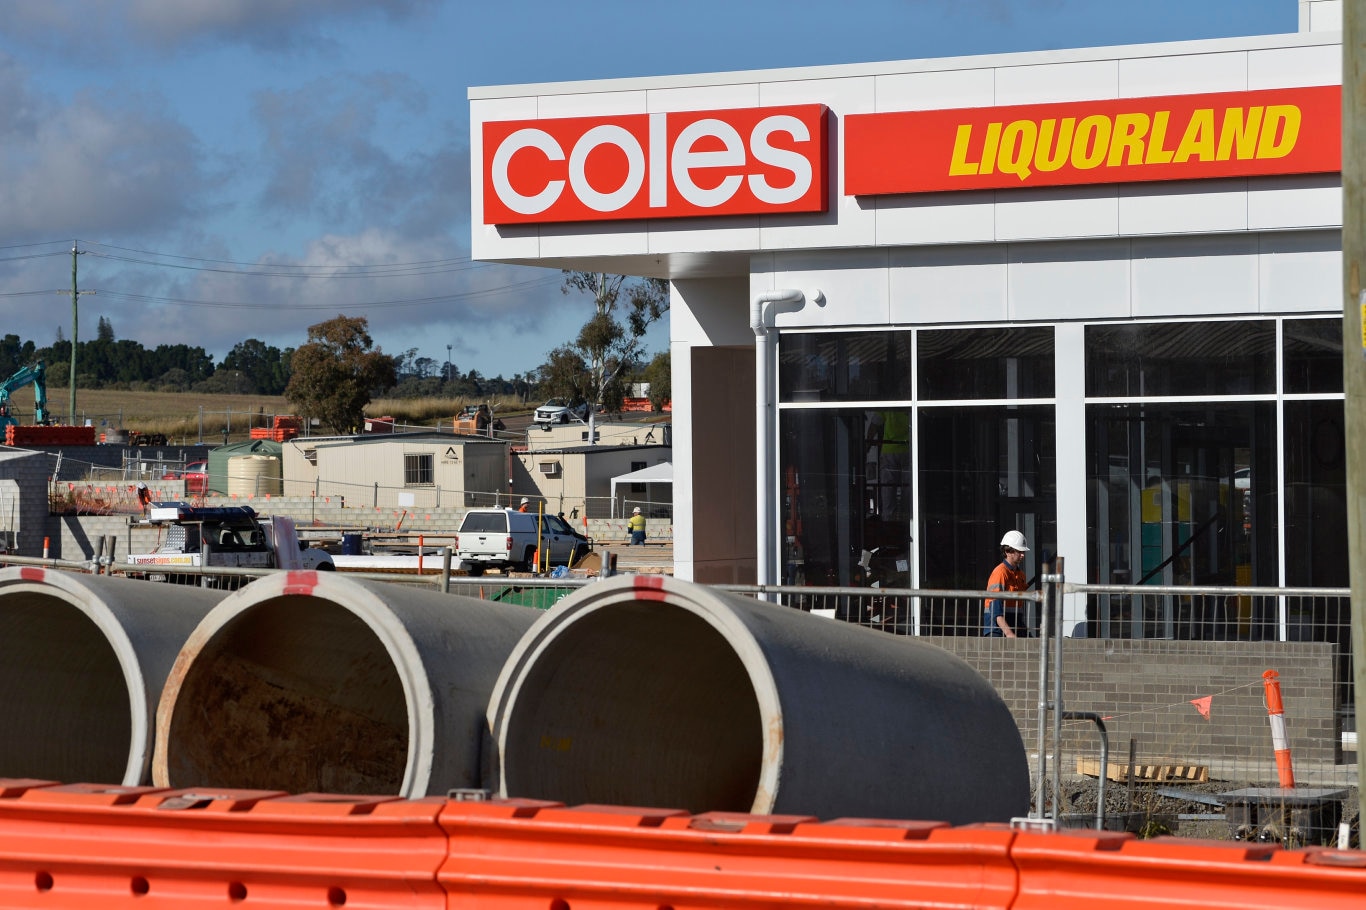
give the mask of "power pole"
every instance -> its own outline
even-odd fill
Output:
[[[1343,5],[1342,125],[1343,259],[1344,302],[1343,339],[1349,552],[1358,556],[1349,561],[1352,596],[1351,621],[1355,714],[1359,734],[1366,689],[1366,560],[1359,556],[1366,551],[1366,431],[1366,277],[1366,168],[1361,159],[1366,153],[1366,118],[1361,110],[1366,101],[1366,20],[1366,0],[1346,0]],[[1366,765],[1359,737],[1357,750],[1359,818],[1366,810]]]

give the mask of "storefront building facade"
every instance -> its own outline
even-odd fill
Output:
[[[1067,578],[1109,584],[1347,586],[1341,318],[1340,3],[1302,2],[1299,34],[1151,45],[757,72],[471,89],[474,258],[671,279],[676,573],[701,581],[982,589],[1005,530],[1021,529],[1030,541],[1029,576],[1053,553],[1065,556]],[[1089,618],[1103,634],[1172,637],[1189,617],[1144,618],[1068,603],[1069,622]],[[974,630],[975,617],[928,614],[922,632]]]

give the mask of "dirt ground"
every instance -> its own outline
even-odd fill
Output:
[[[1123,782],[1107,781],[1105,789],[1106,827],[1111,830],[1128,830],[1142,837],[1167,835],[1229,841],[1235,840],[1233,827],[1225,816],[1223,806],[1209,801],[1242,787],[1225,781],[1162,784],[1136,783],[1132,790]],[[1061,813],[1067,827],[1094,827],[1099,782],[1093,778],[1064,777],[1062,781]],[[1346,788],[1347,795],[1341,804],[1339,820],[1351,825],[1350,846],[1356,849],[1360,843],[1357,788]],[[1302,845],[1293,834],[1277,837],[1261,834],[1268,840],[1276,840],[1289,847]],[[1335,825],[1317,841],[1328,845],[1336,845],[1337,829]]]

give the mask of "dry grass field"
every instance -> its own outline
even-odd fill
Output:
[[[102,432],[111,428],[165,434],[171,444],[222,443],[225,428],[232,443],[250,438],[250,428],[271,426],[273,416],[296,413],[283,396],[140,392],[112,390],[86,390],[76,389],[76,412],[79,422],[89,421]],[[377,399],[366,410],[366,416],[393,416],[401,423],[422,426],[446,425],[464,405],[476,402],[463,398],[423,398],[419,399]],[[20,422],[32,420],[32,393],[26,390],[16,393],[12,402]],[[64,414],[68,409],[69,391],[64,389],[48,389],[49,408]],[[494,412],[501,415],[529,410],[516,400],[493,400]]]

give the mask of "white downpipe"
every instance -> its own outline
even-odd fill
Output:
[[[772,532],[775,519],[774,492],[776,485],[776,401],[773,359],[774,337],[770,331],[772,325],[774,304],[803,304],[806,296],[800,289],[785,289],[762,292],[751,303],[751,325],[756,337],[756,571],[756,583],[760,585],[774,584],[776,579],[776,564]]]

